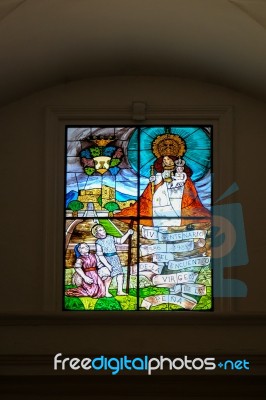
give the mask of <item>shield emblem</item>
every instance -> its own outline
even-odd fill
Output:
[[[94,157],[93,159],[95,163],[95,168],[98,173],[103,174],[109,169],[111,157],[105,156],[97,156],[99,157]]]

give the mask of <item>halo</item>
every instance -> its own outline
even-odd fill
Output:
[[[183,156],[186,151],[186,147],[185,142],[180,136],[167,133],[157,137],[153,142],[152,145],[152,151],[154,155],[158,158],[162,156]],[[173,144],[172,148],[167,147],[167,148],[163,147],[163,142],[164,144],[166,140],[169,141],[173,142]]]
[[[128,144],[127,153],[128,162],[135,173],[146,179],[150,177],[151,172],[150,168],[159,157],[156,153],[158,144],[157,139],[160,138],[160,142],[167,140],[172,140],[175,146],[178,152],[173,155],[182,157],[186,164],[193,172],[191,179],[195,182],[201,179],[210,171],[211,165],[211,138],[212,136],[208,127],[194,126],[171,126],[171,131],[167,132],[167,128],[163,126],[151,126],[149,127],[141,127],[138,134],[138,127],[133,131]],[[182,140],[185,144],[184,152],[182,155],[182,146],[180,147]],[[161,155],[161,150],[159,147],[158,151]],[[165,138],[168,134],[168,139]]]

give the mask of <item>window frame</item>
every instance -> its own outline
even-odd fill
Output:
[[[45,128],[45,171],[44,184],[45,196],[44,219],[44,260],[43,311],[49,315],[55,315],[69,318],[71,314],[75,320],[81,320],[85,317],[91,320],[106,321],[116,324],[118,319],[123,323],[127,322],[154,323],[158,320],[164,320],[170,323],[183,320],[195,322],[195,318],[206,318],[205,315],[217,315],[231,313],[234,309],[231,297],[214,300],[214,309],[212,313],[193,312],[173,313],[160,311],[155,313],[124,311],[113,313],[106,311],[92,311],[88,313],[81,311],[67,311],[62,308],[63,251],[64,245],[64,207],[65,161],[65,130],[67,126],[79,125],[98,126],[152,126],[157,125],[161,126],[170,125],[211,125],[213,129],[213,169],[215,178],[213,182],[213,199],[218,198],[234,181],[234,169],[233,158],[234,152],[233,129],[233,106],[182,106],[167,106],[161,107],[151,106],[147,107],[145,103],[133,103],[131,107],[97,107],[93,108],[77,107],[47,107],[45,117],[46,121]],[[226,279],[230,282],[231,268],[227,269]],[[221,292],[223,283],[222,279],[219,283]]]

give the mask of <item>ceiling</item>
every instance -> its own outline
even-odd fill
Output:
[[[6,104],[33,92],[53,85],[94,76],[134,75],[173,76],[190,78],[220,84],[246,93],[266,101],[266,0],[0,0],[0,46],[1,52],[0,75],[0,104]]]

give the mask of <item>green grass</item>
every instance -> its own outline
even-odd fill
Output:
[[[135,310],[137,307],[137,289],[129,289],[129,296],[117,296],[117,289],[109,289],[113,297],[109,298],[106,297],[98,299],[83,298],[71,297],[65,296],[65,309],[68,310],[120,310]],[[189,295],[198,302],[194,310],[208,310],[212,308],[212,288],[208,285],[205,296]],[[140,288],[139,291],[140,296],[139,301],[139,305],[141,305],[143,299],[150,296],[163,295],[169,295],[169,289],[167,288],[150,287]],[[169,303],[170,304],[160,304],[155,306],[151,306],[150,311],[161,311],[168,310],[166,311],[184,310],[181,306]],[[66,290],[75,287],[74,285],[65,286]],[[147,311],[146,308],[140,307],[140,310]]]
[[[75,285],[65,285],[65,290],[72,289],[73,288],[77,288],[77,286]]]
[[[76,297],[71,297],[65,296],[65,309],[68,310],[73,310],[77,311],[81,310],[85,310],[84,306],[80,299]]]
[[[198,302],[198,303],[194,309],[195,310],[210,310],[212,307],[212,291],[210,286],[206,288],[206,295],[201,297]]]
[[[117,299],[109,297],[109,298],[104,297],[99,299],[98,300],[95,306],[94,310],[122,310],[122,308],[120,304],[117,300]]]
[[[122,310],[129,310],[127,311],[135,310],[137,307],[137,298],[133,296],[127,295],[129,296],[116,296],[116,299],[120,304]]]
[[[200,272],[197,278],[196,283],[201,284],[205,284],[203,285],[210,286],[211,284],[212,272],[210,266],[206,266],[208,267],[203,267]]]
[[[139,293],[141,298],[145,298],[146,297],[160,295],[169,294],[169,289],[167,288],[161,288],[155,287],[149,286],[151,287],[141,288],[140,287]]]

